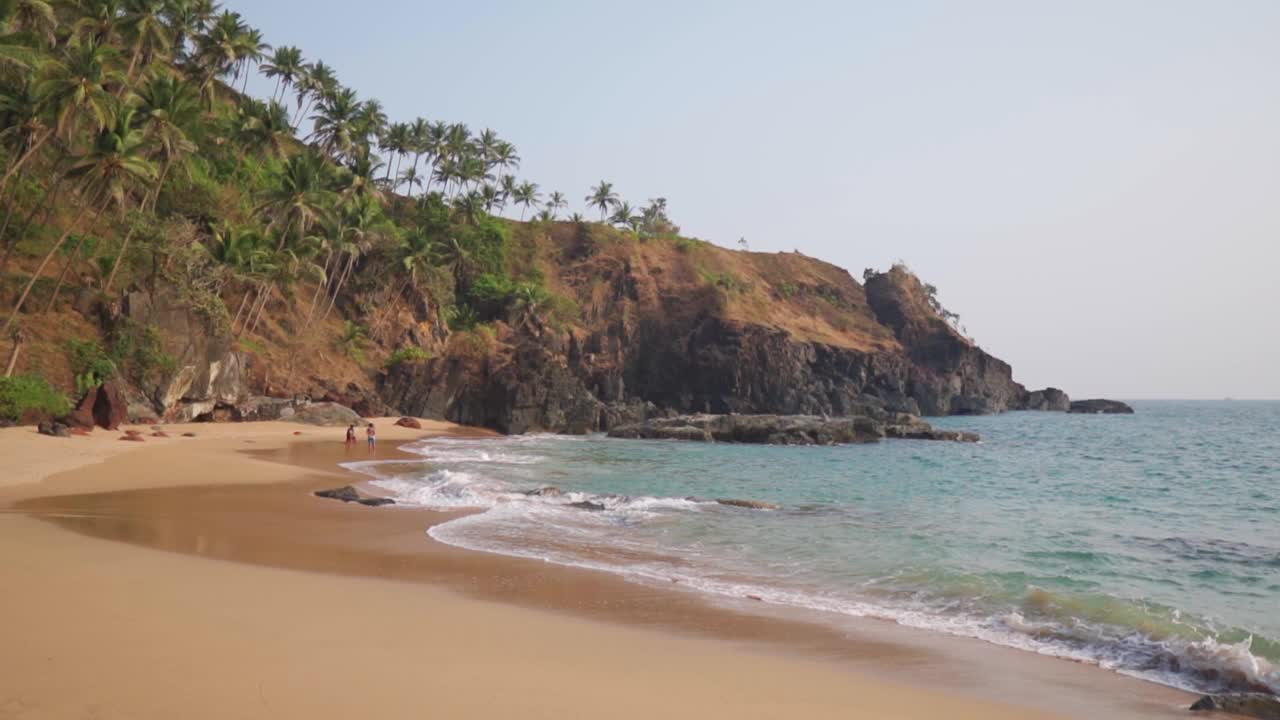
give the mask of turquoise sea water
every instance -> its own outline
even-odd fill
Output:
[[[812,609],[834,620],[855,614],[1072,658],[1190,690],[1280,689],[1280,402],[1137,402],[1134,416],[1082,416],[1042,413],[939,419],[935,425],[978,431],[982,444],[891,441],[869,446],[777,447],[537,436],[478,440],[432,440],[409,447],[425,461],[362,467],[399,500],[432,507],[477,507],[486,511],[435,527],[431,536],[457,546],[603,570],[722,597],[758,596],[769,603]],[[777,510],[752,510],[716,504],[716,497],[774,502]],[[549,486],[564,492],[531,497],[523,492]],[[602,511],[571,506],[584,500],[605,505]]]

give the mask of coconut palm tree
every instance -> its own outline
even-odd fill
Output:
[[[137,187],[155,182],[157,175],[155,165],[145,157],[145,138],[142,132],[132,127],[133,111],[125,110],[119,114],[113,127],[99,131],[92,148],[74,160],[67,175],[79,185],[83,197],[89,201],[83,203],[72,221],[47,253],[22,292],[0,335],[8,333],[38,279],[86,214],[92,209],[94,213],[94,222],[111,204],[123,209],[127,199]]]
[[[269,61],[261,65],[261,70],[268,79],[276,79],[276,86],[272,96],[277,101],[282,97],[284,93],[291,89],[303,73],[304,62],[301,50],[293,45],[276,48]]]
[[[239,108],[240,116],[236,135],[248,149],[257,151],[267,157],[284,160],[294,141],[293,130],[288,113],[284,106],[275,100],[263,103],[249,97]]]
[[[563,193],[556,191],[549,196],[547,202],[546,209],[550,214],[552,220],[557,219],[558,211],[568,206],[567,200]]]
[[[126,0],[124,11],[121,20],[122,31],[125,37],[130,39],[131,48],[129,65],[125,73],[126,83],[133,84],[135,70],[150,63],[157,54],[166,54],[171,50],[172,36],[165,17],[168,0]]]
[[[593,206],[600,210],[602,223],[605,220],[605,216],[609,209],[616,205],[619,201],[618,195],[613,189],[613,184],[602,180],[597,186],[591,188],[591,194],[586,196],[585,200],[589,206]]]
[[[324,97],[314,118],[314,131],[308,138],[316,143],[324,152],[335,157],[348,157],[356,145],[358,133],[357,124],[362,106],[353,90],[343,88]]]
[[[57,17],[52,5],[44,0],[12,0],[9,10],[7,33],[25,33],[39,41],[45,48],[54,45],[56,41],[55,31],[58,25]]]
[[[526,212],[530,206],[538,202],[541,197],[536,183],[526,181],[519,184],[516,188],[512,196],[515,203],[523,206],[520,219],[523,221]]]
[[[628,226],[631,224],[634,213],[632,206],[626,201],[616,203],[614,212],[610,219],[611,222],[618,225]]]
[[[281,227],[278,252],[282,252],[291,240],[301,241],[317,221],[328,214],[333,206],[333,193],[327,189],[328,179],[325,166],[319,157],[313,152],[304,151],[290,157],[278,172],[258,210],[270,218],[268,228]]]
[[[415,186],[421,187],[423,182],[414,166],[409,166],[400,175],[396,186],[409,186],[405,194],[412,197]]]

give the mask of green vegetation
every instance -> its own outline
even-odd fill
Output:
[[[393,368],[403,363],[415,363],[427,360],[431,358],[431,353],[417,346],[409,346],[397,350],[390,355],[385,364],[386,368]]]
[[[708,270],[704,268],[699,270],[699,275],[703,281],[719,289],[729,292],[742,292],[750,290],[750,285],[734,275],[727,272],[717,272]]]
[[[29,413],[52,417],[62,416],[70,410],[66,397],[52,388],[43,378],[32,376],[0,377],[0,421],[16,422]]]
[[[509,203],[537,222],[519,230],[545,232],[569,205],[565,194],[516,177],[521,156],[492,130],[421,118],[397,122],[387,117],[380,102],[341,85],[335,69],[291,46],[272,48],[244,18],[208,0],[0,0],[0,280],[12,275],[0,337],[8,338],[23,314],[51,311],[70,287],[113,302],[122,289],[167,289],[213,332],[259,354],[267,330],[293,344],[313,336],[335,314],[346,323],[337,344],[352,358],[362,358],[368,342],[381,339],[395,299],[426,296],[456,330],[499,321],[536,332],[570,322],[577,306],[545,288],[532,241],[501,215]],[[72,364],[85,384],[118,373],[137,383],[153,382],[174,368],[154,328],[130,327],[116,334],[96,359],[76,347]],[[678,238],[663,197],[634,208],[603,180],[586,199],[602,220],[642,238]],[[255,70],[273,81],[270,97],[252,98],[244,92]],[[569,218],[590,238],[593,229],[576,213]]]

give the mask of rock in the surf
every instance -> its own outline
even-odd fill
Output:
[[[579,501],[568,504],[573,507],[590,511],[602,511],[606,509],[604,504],[590,501]]]
[[[1103,399],[1087,399],[1089,400],[1071,401],[1068,413],[1077,414],[1134,414],[1133,408],[1125,403],[1119,401]]]
[[[1233,693],[1218,695],[1206,695],[1202,697],[1189,708],[1194,711],[1216,711],[1263,720],[1280,720],[1280,697],[1263,693]]]
[[[749,509],[764,510],[775,510],[780,507],[773,503],[758,500],[725,498],[716,500],[717,503],[722,505]]]

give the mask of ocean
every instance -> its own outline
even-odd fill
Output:
[[[491,439],[433,439],[409,445],[420,461],[351,464],[399,502],[433,508],[476,508],[479,512],[430,528],[432,538],[459,547],[593,569],[739,603],[747,597],[837,624],[851,616],[874,618],[1100,665],[1126,674],[1193,691],[1280,690],[1280,402],[1137,401],[1133,416],[1087,416],[1032,412],[936,419],[935,426],[979,432],[979,444],[912,441],[833,447],[778,447],[537,435]],[[753,509],[720,504],[717,499],[760,500],[777,508]]]

